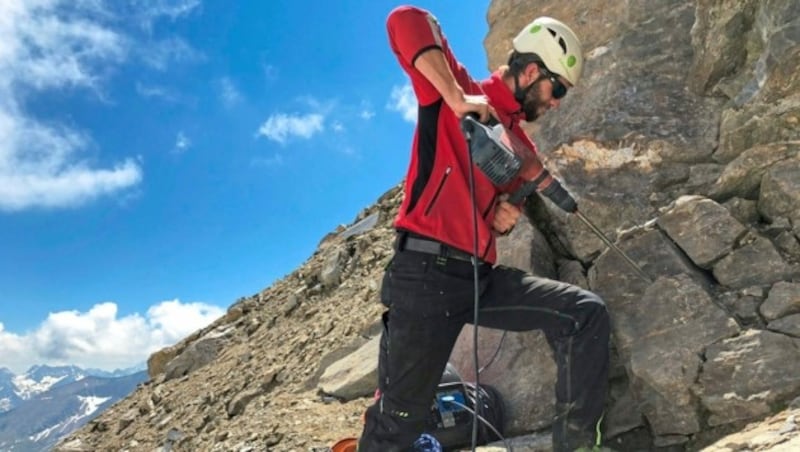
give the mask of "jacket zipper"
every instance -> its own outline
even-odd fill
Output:
[[[481,255],[481,259],[485,259],[487,256],[492,244],[493,243],[495,239],[493,235],[491,234],[490,234],[488,242]]]
[[[482,218],[485,219],[495,205],[496,200],[498,196],[494,196],[491,201],[487,207],[482,213]]]
[[[430,202],[424,212],[426,216],[429,214],[433,206],[438,198],[445,183],[451,171],[451,167],[447,166],[445,172]]]
[[[487,207],[482,213],[482,218],[485,220],[487,216],[495,206],[497,200],[497,196],[495,195]],[[481,259],[485,259],[494,241],[494,237],[490,232],[489,239],[481,255]]]

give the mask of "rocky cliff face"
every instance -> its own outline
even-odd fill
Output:
[[[584,79],[560,105],[530,129],[549,165],[575,194],[582,212],[648,273],[652,282],[640,277],[575,216],[565,216],[542,199],[531,199],[526,207],[528,218],[502,243],[501,262],[584,286],[603,296],[612,315],[614,359],[606,431],[622,450],[742,450],[789,450],[800,445],[800,434],[792,417],[800,413],[793,403],[800,392],[800,158],[800,3],[777,0],[666,0],[658,2],[625,0],[564,2],[493,0],[487,16],[491,29],[485,43],[492,67],[505,61],[510,38],[535,15],[549,14],[573,24],[585,41],[588,58]],[[150,358],[151,380],[60,446],[65,450],[314,450],[344,436],[355,436],[375,382],[375,344],[381,308],[377,300],[383,266],[391,256],[391,220],[402,196],[397,186],[358,216],[352,226],[332,232],[302,267],[259,294],[239,300],[218,322]],[[500,355],[480,377],[500,390],[509,405],[508,435],[522,437],[547,428],[552,415],[554,368],[541,334],[481,331],[480,360],[485,363],[503,340]],[[472,374],[471,332],[466,330],[451,359],[463,376]],[[538,441],[521,440],[518,450],[543,450]],[[739,430],[740,434],[717,441],[723,434]],[[775,414],[763,424],[744,426]]]

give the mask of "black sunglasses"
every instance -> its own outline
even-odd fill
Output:
[[[542,74],[541,78],[547,78],[551,81],[552,87],[552,97],[556,99],[560,99],[566,96],[568,90],[567,86],[562,83],[559,79],[557,74],[554,73],[549,70],[542,64],[537,64]]]

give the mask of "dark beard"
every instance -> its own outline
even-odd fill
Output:
[[[539,116],[539,109],[547,104],[542,100],[538,93],[537,86],[541,81],[540,79],[528,87],[522,107],[522,111],[524,112],[526,122],[534,122]]]

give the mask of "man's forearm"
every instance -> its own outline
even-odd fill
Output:
[[[431,48],[417,57],[414,63],[415,68],[421,72],[426,78],[434,86],[451,109],[458,112],[460,104],[464,103],[464,92],[457,82],[448,64],[442,51],[437,48]]]

